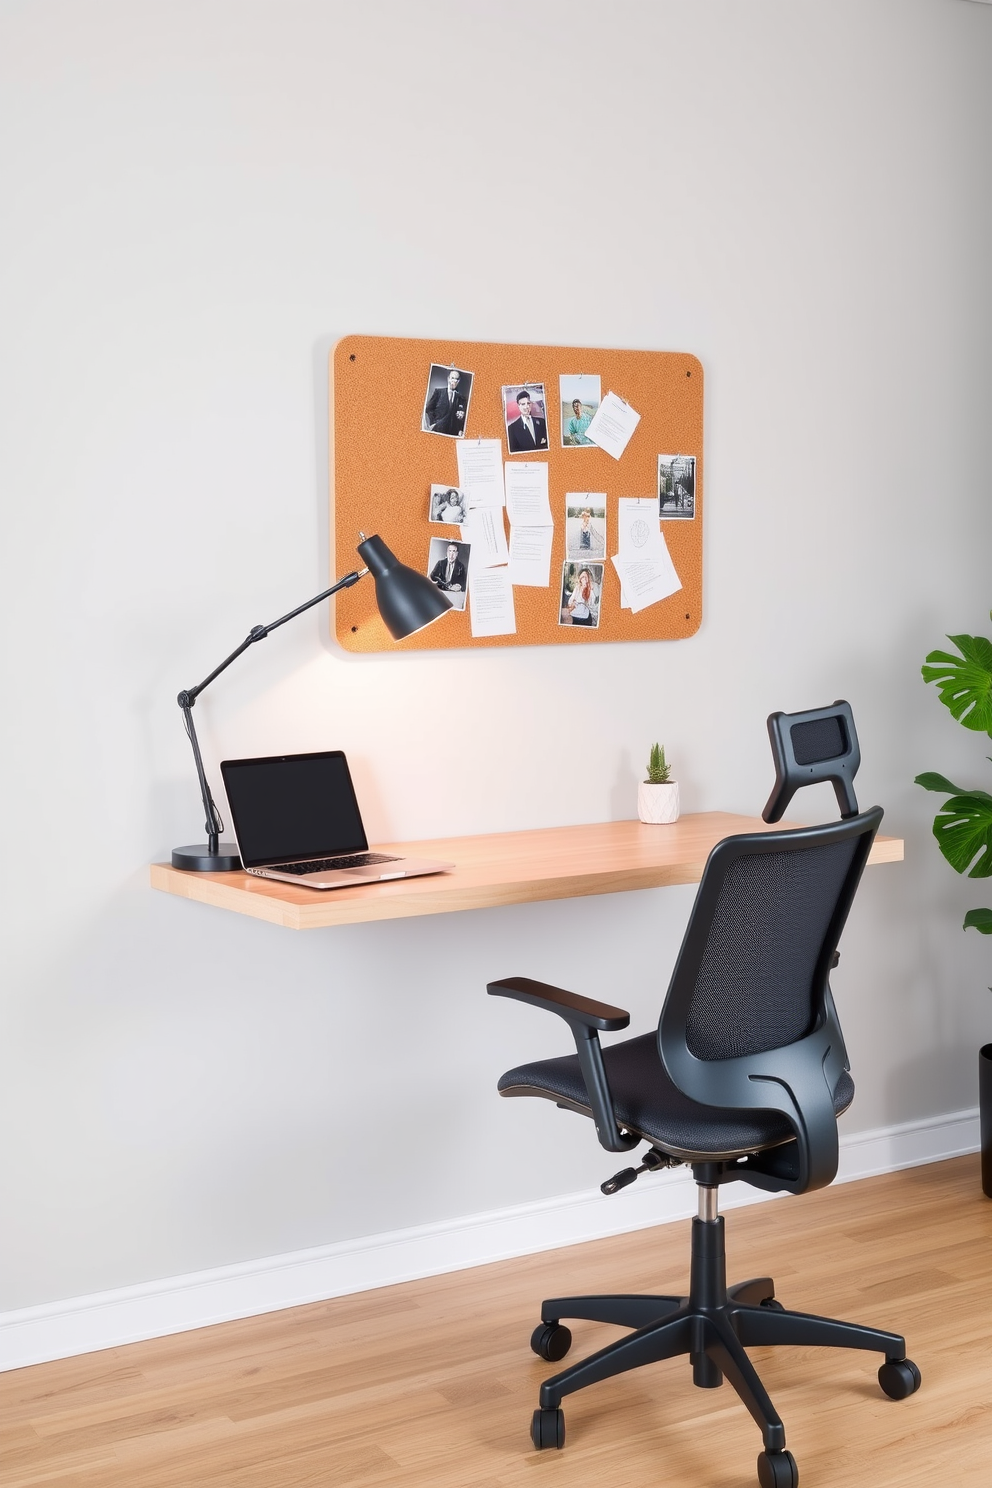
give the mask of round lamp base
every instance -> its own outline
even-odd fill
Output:
[[[220,842],[218,846],[218,852],[212,855],[207,844],[178,847],[172,851],[171,862],[173,867],[187,871],[204,872],[223,872],[236,871],[242,869],[242,863],[235,844]]]

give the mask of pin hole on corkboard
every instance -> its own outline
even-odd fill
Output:
[[[353,363],[356,359],[356,355],[353,353],[349,355],[349,361]]]

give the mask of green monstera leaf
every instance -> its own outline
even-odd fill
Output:
[[[967,912],[963,924],[964,929],[971,927],[978,929],[983,934],[992,934],[992,910],[984,907]]]
[[[992,644],[987,638],[965,635],[947,637],[960,651],[959,657],[943,651],[931,651],[921,669],[924,682],[936,684],[942,701],[955,719],[970,729],[992,734]]]
[[[953,795],[985,795],[985,792],[973,792],[969,790],[955,785],[946,777],[936,772],[924,772],[914,778],[914,782],[927,790]],[[991,795],[988,800],[992,800]]]
[[[975,878],[992,877],[992,796],[982,791],[953,794],[934,817],[933,833],[943,855],[956,872]],[[946,782],[937,787],[926,786],[932,788],[946,789]],[[918,783],[923,784],[926,777],[918,777]]]

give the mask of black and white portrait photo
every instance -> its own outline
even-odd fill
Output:
[[[466,523],[468,507],[466,496],[460,489],[443,485],[435,484],[431,486],[429,516],[430,522],[457,525]]]
[[[661,519],[674,519],[693,520],[695,515],[695,457],[676,455],[658,455],[658,479],[659,515]]]
[[[453,437],[464,437],[466,427],[473,379],[473,374],[453,367],[431,364],[422,420],[422,429],[426,432]]]
[[[461,610],[465,608],[468,581],[468,572],[471,544],[452,539],[431,538],[428,559],[428,578],[447,594],[454,608]]]
[[[527,385],[504,386],[502,390],[508,449],[511,454],[531,454],[535,452],[548,452],[548,442],[545,392],[543,383],[534,383]]]

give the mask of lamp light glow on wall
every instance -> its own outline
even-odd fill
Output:
[[[222,822],[207,781],[192,715],[193,704],[203,690],[250,646],[266,637],[274,630],[344,588],[351,587],[368,573],[374,578],[377,608],[392,638],[399,641],[423,628],[451,609],[451,600],[428,577],[401,563],[377,534],[367,538],[361,533],[357,550],[366,566],[339,579],[332,586],[266,626],[254,626],[244,641],[197,686],[180,692],[177,697],[194,757],[205,816],[206,844],[178,847],[171,854],[172,867],[193,871],[237,871],[242,865],[234,844],[220,842]]]

